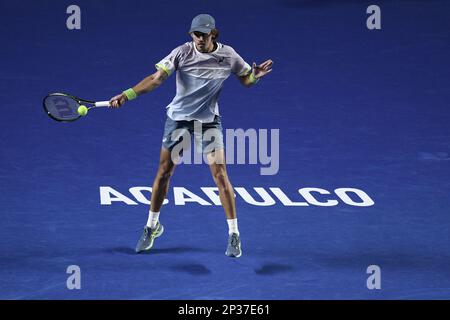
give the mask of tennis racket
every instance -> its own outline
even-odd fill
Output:
[[[78,109],[80,105],[84,105],[87,107],[88,111],[93,108],[104,107],[109,107],[109,101],[101,101],[97,102],[83,99],[64,93],[51,93],[44,98],[43,102],[43,106],[45,111],[49,117],[57,121],[62,122],[71,122],[83,117],[78,113]]]

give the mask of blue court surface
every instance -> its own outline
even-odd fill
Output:
[[[0,176],[0,299],[270,299],[450,299],[450,36],[450,1],[267,0],[188,1],[119,0],[73,1],[1,1],[0,98],[1,103]],[[160,217],[166,231],[149,254],[137,254],[133,251],[148,217],[150,190],[157,169],[165,118],[165,107],[175,95],[175,74],[153,92],[125,104],[124,108],[91,110],[86,117],[72,123],[59,123],[46,116],[41,101],[50,92],[67,92],[90,100],[108,100],[155,71],[154,65],[178,45],[191,40],[187,34],[192,18],[202,12],[215,16],[220,35],[219,42],[231,45],[248,63],[274,60],[273,71],[252,88],[244,88],[233,75],[226,82],[219,101],[223,129],[267,129],[269,140],[279,134],[279,164],[276,174],[262,176],[261,169],[270,166],[259,159],[256,163],[228,164],[228,173],[234,188],[244,256],[234,260],[225,256],[228,228],[207,163],[177,166]],[[74,3],[81,9],[81,29],[68,30],[66,9]],[[380,8],[381,29],[369,29],[367,8],[374,4]],[[67,283],[79,283],[82,288],[69,290]],[[71,266],[77,266],[81,273],[71,273]]]

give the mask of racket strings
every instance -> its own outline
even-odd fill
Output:
[[[50,95],[45,98],[44,105],[46,110],[48,114],[57,120],[62,121],[72,121],[79,118],[80,116],[77,111],[80,104],[75,100],[70,97],[62,95]]]

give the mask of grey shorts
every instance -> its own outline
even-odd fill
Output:
[[[193,136],[197,152],[207,153],[224,148],[222,127],[220,116],[216,115],[212,123],[202,123],[196,120],[186,121],[185,120],[179,121],[175,121],[168,117],[167,118],[165,123],[162,146],[170,151],[178,144],[183,143],[183,150],[188,149],[187,145],[187,143],[191,144]]]

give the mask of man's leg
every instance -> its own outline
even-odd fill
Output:
[[[208,162],[214,180],[219,190],[219,196],[226,215],[229,231],[229,237],[226,255],[232,257],[240,257],[242,253],[238,227],[237,222],[236,210],[234,194],[234,190],[229,180],[226,169],[224,149],[220,149],[208,154]]]
[[[169,150],[161,147],[160,160],[158,170],[152,186],[151,204],[150,209],[153,212],[159,212],[163,204],[163,202],[168,191],[170,179],[175,169],[175,164],[171,158],[171,154]]]
[[[175,168],[175,164],[172,160],[170,151],[162,147],[160,154],[160,160],[158,170],[153,184],[150,210],[148,220],[141,237],[136,247],[136,252],[146,251],[151,249],[155,238],[159,237],[164,232],[164,227],[159,222],[159,213],[168,190],[169,186],[170,178],[173,174]]]
[[[227,174],[224,153],[224,149],[220,149],[213,152],[209,153],[207,157],[209,166],[215,183],[219,190],[219,196],[227,219],[236,219],[236,209],[235,204],[234,191]]]

